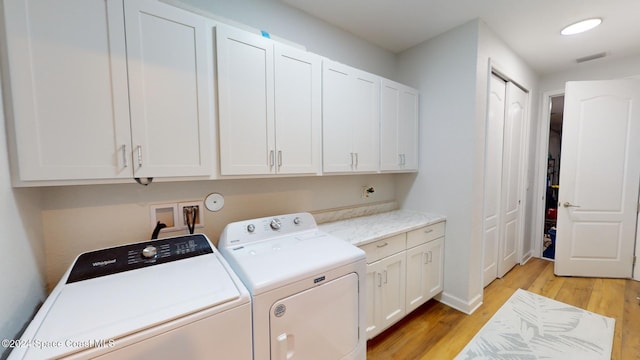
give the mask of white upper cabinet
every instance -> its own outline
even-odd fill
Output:
[[[339,172],[375,172],[379,170],[379,77],[345,65],[325,60],[323,66],[323,169],[324,173]]]
[[[275,106],[276,172],[283,174],[319,173],[321,164],[321,87],[321,61],[319,56],[290,47],[275,43]]]
[[[81,181],[139,177],[209,175],[211,164],[211,141],[210,136],[211,108],[212,64],[211,35],[207,35],[207,25],[197,16],[155,1],[89,0],[34,1],[7,0],[4,4],[7,43],[9,99],[5,105],[12,114],[9,127],[15,134],[14,155],[17,159],[18,176],[13,176],[19,185],[34,181]]]
[[[261,36],[224,26],[218,26],[216,30],[218,70],[220,145],[220,163],[222,175],[300,174],[319,172],[320,153],[321,69],[319,56],[276,43]]]
[[[131,150],[126,55],[122,1],[50,1],[8,0],[4,3],[6,38],[9,73],[4,80],[11,85],[5,106],[13,115],[9,125],[13,127],[19,177],[21,181],[113,178],[131,178],[131,160],[127,157]]]
[[[418,138],[419,114],[418,110],[419,96],[418,91],[404,85],[382,78],[380,97],[380,165],[382,171],[414,171],[418,169]]]
[[[151,0],[125,1],[126,32],[131,116],[132,147],[134,158],[133,164],[135,177],[205,176],[211,174],[212,162],[211,129],[212,119],[213,37],[210,23],[203,17]]]

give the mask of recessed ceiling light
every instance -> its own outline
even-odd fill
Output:
[[[584,32],[592,29],[601,24],[602,20],[601,18],[594,18],[590,19],[587,19],[570,25],[561,30],[561,35],[572,35]]]

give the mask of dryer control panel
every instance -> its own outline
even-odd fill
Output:
[[[98,250],[81,254],[74,263],[66,283],[70,283],[118,273],[193,257],[213,253],[213,248],[209,240],[202,233],[193,235],[181,236],[138,243]]]
[[[243,245],[281,236],[290,235],[304,231],[318,229],[314,217],[309,213],[294,213],[292,214],[287,214],[241,221],[228,224],[224,229],[222,233],[218,244],[218,248]]]

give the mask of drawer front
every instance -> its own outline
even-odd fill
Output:
[[[445,221],[434,224],[418,229],[411,231],[407,233],[407,248],[411,248],[418,245],[423,244],[441,237],[445,236]]]
[[[405,250],[406,248],[406,234],[404,233],[388,238],[383,239],[375,242],[360,246],[360,248],[366,252],[367,258],[367,263],[371,263],[386,257]]]

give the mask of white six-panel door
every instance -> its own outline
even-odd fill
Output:
[[[566,86],[563,126],[559,199],[556,245],[555,274],[559,275],[630,278],[632,273],[638,205],[638,192],[640,181],[640,90],[640,80],[616,80],[609,81],[568,82]]]

